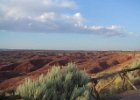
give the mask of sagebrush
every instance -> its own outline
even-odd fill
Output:
[[[84,72],[77,69],[76,67],[77,66],[71,63],[66,66],[64,66],[62,70],[60,67],[61,66],[55,66],[45,75],[41,74],[43,75],[39,76],[36,80],[28,79],[26,79],[25,82],[17,87],[16,94],[20,95],[23,99],[28,100],[94,100],[94,95],[93,97],[91,89],[86,86],[86,85],[88,82],[88,77]]]

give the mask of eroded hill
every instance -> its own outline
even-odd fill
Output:
[[[0,54],[0,90],[10,89],[14,89],[18,84],[22,83],[24,79],[28,77],[35,78],[41,74],[43,73],[47,73],[50,68],[55,65],[65,66],[66,65],[70,62],[71,62],[75,63],[78,67],[79,69],[84,70],[90,75],[94,75],[99,72],[102,71],[110,69],[116,70],[120,70],[122,67],[123,66],[127,65],[131,60],[138,58],[140,58],[140,53],[138,52],[98,52],[74,51],[1,51]]]

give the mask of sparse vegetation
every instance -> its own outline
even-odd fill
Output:
[[[119,94],[123,92],[128,91],[133,89],[131,85],[126,81],[123,83],[123,79],[118,75],[114,76],[116,77],[110,77],[106,79],[100,80],[96,88],[97,88],[98,92],[99,92],[102,99],[107,99],[109,98],[114,99],[118,99],[119,97],[119,96],[115,94]],[[140,74],[140,70],[135,70],[137,71],[131,71],[133,72],[126,73],[133,84],[137,86],[138,85],[140,85],[140,80],[139,82]],[[140,59],[136,59],[134,60],[127,66],[124,67],[124,71],[126,69],[134,68],[140,66]],[[100,73],[99,72],[97,76],[100,76],[105,75],[112,72],[113,71],[106,70],[108,71],[105,71]],[[104,84],[108,84],[110,82],[112,83],[108,85],[110,86],[107,86],[103,89],[100,89],[104,86],[106,85]]]
[[[89,100],[93,100],[97,98],[99,93],[101,100],[114,100],[118,99],[119,95],[130,90],[134,89],[127,79],[123,84],[123,80],[118,73],[112,76],[112,73],[116,73],[120,71],[125,71],[129,69],[132,69],[140,65],[140,52],[137,53],[133,52],[88,52],[87,54],[84,52],[73,52],[55,51],[51,52],[41,51],[19,51],[17,52],[4,52],[0,54],[1,62],[2,67],[0,67],[0,74],[1,78],[0,89],[5,90],[0,94],[0,98],[9,98],[9,99],[17,97],[19,100],[22,96],[22,99],[29,100],[33,99],[34,100]],[[134,86],[137,88],[140,86],[140,71],[136,70],[131,72],[125,73]],[[108,78],[97,80],[97,85],[94,79],[89,85],[87,76],[84,72],[77,69],[76,64],[79,69],[84,70],[90,75],[96,75],[98,78],[107,76]],[[72,64],[66,64],[69,62],[75,62],[76,65]],[[12,86],[13,92],[9,92]],[[26,78],[25,80],[20,76],[24,76]],[[12,76],[16,71],[17,75]],[[43,75],[39,76],[42,73],[48,73]],[[23,84],[17,84],[23,81]],[[58,66],[51,67],[56,64]],[[108,77],[108,74],[111,74],[111,76]],[[14,91],[17,87],[16,92]],[[20,57],[17,59],[18,55]],[[33,69],[34,70],[30,70],[30,68]],[[16,61],[12,61],[16,59]],[[31,76],[30,78],[27,76]],[[64,55],[61,54],[64,53]],[[6,88],[6,93],[5,91]]]

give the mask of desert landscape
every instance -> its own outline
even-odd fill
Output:
[[[47,50],[11,50],[7,51],[0,51],[0,90],[1,94],[14,92],[18,86],[24,82],[26,78],[36,79],[38,77],[42,74],[46,74],[53,66],[59,66],[63,69],[68,63],[72,63],[76,64],[79,70],[84,70],[90,78],[91,77],[96,77],[99,73],[110,72],[115,72],[123,70],[124,68],[128,66],[132,63],[136,61],[139,63],[140,57],[140,52],[132,52],[126,51],[128,52],[120,51],[75,51]],[[98,85],[97,88],[101,89]],[[104,82],[105,85],[108,82]],[[107,88],[103,89],[106,90],[106,89]],[[110,83],[111,84],[114,82]]]
[[[140,100],[140,26],[140,0],[0,0],[0,100]]]

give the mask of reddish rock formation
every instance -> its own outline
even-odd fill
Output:
[[[69,62],[73,62],[77,65],[79,69],[86,70],[86,72],[90,74],[94,74],[100,71],[105,70],[112,68],[117,70],[121,64],[125,63],[129,63],[127,62],[135,57],[140,58],[140,54],[139,52],[134,55],[134,52],[93,52],[73,51],[17,51],[9,52],[11,51],[7,51],[5,52],[1,52],[0,55],[0,63],[1,61],[0,68],[0,90],[2,90],[7,89],[12,87],[15,88],[21,83],[22,83],[24,79],[28,77],[33,78],[35,78],[39,76],[40,74],[47,73],[50,68],[54,65],[58,65],[63,66],[67,65]]]

